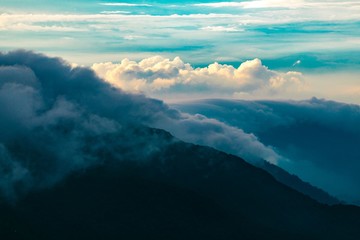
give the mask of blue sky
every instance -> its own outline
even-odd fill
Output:
[[[125,58],[138,61],[157,55],[172,59],[177,56],[194,67],[203,67],[215,62],[230,64],[237,68],[244,61],[259,58],[265,66],[277,71],[297,71],[303,73],[312,90],[304,94],[296,94],[297,98],[307,98],[313,95],[349,102],[360,102],[359,76],[358,71],[360,63],[360,2],[353,0],[344,2],[319,0],[294,0],[290,1],[278,0],[221,1],[115,1],[36,1],[32,0],[22,1],[1,0],[0,9],[0,50],[5,51],[21,48],[29,49],[55,56],[60,56],[73,63],[89,65],[101,62],[118,62]],[[287,98],[294,95],[279,94],[278,98]],[[331,93],[339,85],[341,90]],[[272,98],[269,94],[258,97]],[[330,88],[325,93],[323,88]]]

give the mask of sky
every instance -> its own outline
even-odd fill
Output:
[[[174,72],[169,75],[156,78],[152,81],[139,77],[129,76],[126,83],[128,91],[141,91],[150,96],[172,101],[210,97],[252,99],[307,99],[314,96],[351,103],[360,103],[359,71],[360,61],[360,2],[356,1],[294,0],[290,1],[276,0],[223,1],[165,1],[161,0],[147,1],[70,1],[0,0],[0,51],[6,51],[23,48],[61,57],[72,63],[89,66],[96,64],[98,70],[102,64],[111,62],[115,65],[106,74],[102,68],[99,75],[121,87],[126,86],[121,82],[129,72],[114,73],[114,68],[125,58],[139,63],[143,60],[154,61],[154,55],[162,58],[143,71],[167,71],[164,61],[172,62],[177,57],[193,69],[202,68],[205,72],[213,63],[219,63],[218,72],[210,72],[212,83],[199,83],[193,75],[184,79],[181,66],[170,66]],[[241,86],[241,77],[227,73],[227,77],[232,80],[225,87],[218,78],[224,74],[223,69],[230,66],[236,69],[244,62],[257,60],[261,61],[260,72],[265,66],[270,71],[260,76],[257,82]],[[124,78],[114,80],[113,74]],[[195,88],[189,86],[188,82],[194,83]],[[164,69],[158,69],[158,61]],[[255,73],[246,75],[253,77]]]

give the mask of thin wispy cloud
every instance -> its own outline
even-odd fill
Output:
[[[215,8],[232,7],[243,7],[244,5],[244,3],[242,2],[214,2],[210,3],[201,3],[193,4],[193,6],[200,7],[211,7]]]
[[[118,11],[102,11],[99,13],[104,14],[129,14],[132,12],[128,11],[122,11],[116,10]]]
[[[297,60],[292,66],[294,67],[295,66],[301,64],[301,60]]]
[[[220,8],[233,8],[231,7],[240,8],[246,8],[250,9],[252,8],[256,9],[267,8],[286,8],[295,9],[299,8],[322,7],[331,8],[338,7],[353,7],[357,8],[360,7],[360,3],[356,1],[334,2],[336,1],[317,1],[295,0],[290,0],[286,1],[282,0],[256,0],[252,1],[232,2],[221,2],[199,3],[192,5],[197,7]]]
[[[244,31],[244,29],[241,29],[234,26],[205,26],[207,27],[203,27],[199,29],[203,30],[217,32],[237,32]]]
[[[118,6],[133,7],[150,7],[153,5],[149,4],[133,3],[129,3],[121,2],[115,3],[111,2],[113,3],[100,3],[100,5],[109,6]]]
[[[233,7],[240,8],[296,8],[304,6],[304,1],[300,0],[291,0],[287,1],[279,0],[257,0],[253,1],[231,2],[217,2],[205,3],[193,4],[193,6],[200,7],[221,8],[229,8]]]

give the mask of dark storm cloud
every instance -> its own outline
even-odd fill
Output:
[[[150,155],[166,146],[166,141],[160,137],[154,138],[143,126],[165,129],[182,140],[209,146],[245,157],[252,161],[263,159],[275,162],[280,158],[272,149],[265,146],[253,135],[244,133],[242,130],[232,127],[213,119],[208,119],[198,115],[186,115],[170,108],[161,101],[147,98],[143,95],[129,94],[114,88],[100,79],[89,68],[73,67],[59,58],[52,58],[26,51],[0,53],[0,186],[2,193],[10,197],[33,188],[50,186],[71,172],[111,160],[134,159],[144,160]]]
[[[142,96],[128,95],[113,89],[96,77],[90,70],[83,68],[72,68],[60,59],[50,58],[24,51],[18,51],[0,55],[0,132],[0,167],[1,177],[0,186],[9,197],[14,196],[14,191],[22,191],[34,187],[41,187],[54,183],[73,170],[81,169],[94,164],[98,164],[102,161],[94,149],[103,147],[102,136],[112,134],[118,135],[119,142],[113,143],[109,141],[105,143],[108,149],[119,147],[125,139],[130,139],[135,146],[137,141],[141,141],[141,136],[134,138],[130,129],[123,127],[130,123],[136,125],[149,120],[151,112],[157,112],[160,108],[163,113],[168,111],[161,102],[148,99]],[[93,144],[93,150],[86,149],[88,141],[96,137],[99,141]],[[118,154],[125,158],[125,151]],[[131,144],[127,143],[130,150]]]

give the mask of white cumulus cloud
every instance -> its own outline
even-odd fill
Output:
[[[185,63],[177,56],[173,60],[159,56],[149,57],[138,62],[125,59],[118,63],[107,62],[93,64],[92,68],[99,76],[117,87],[130,92],[143,92],[149,95],[165,92],[179,93],[182,92],[217,92],[229,95],[239,93],[256,94],[260,92],[268,94],[273,94],[290,90],[298,90],[302,88],[304,84],[303,78],[301,72],[282,72],[274,71],[263,65],[260,59],[249,60],[244,62],[237,68],[231,65],[221,64],[216,62],[204,67],[195,68],[188,63]]]

